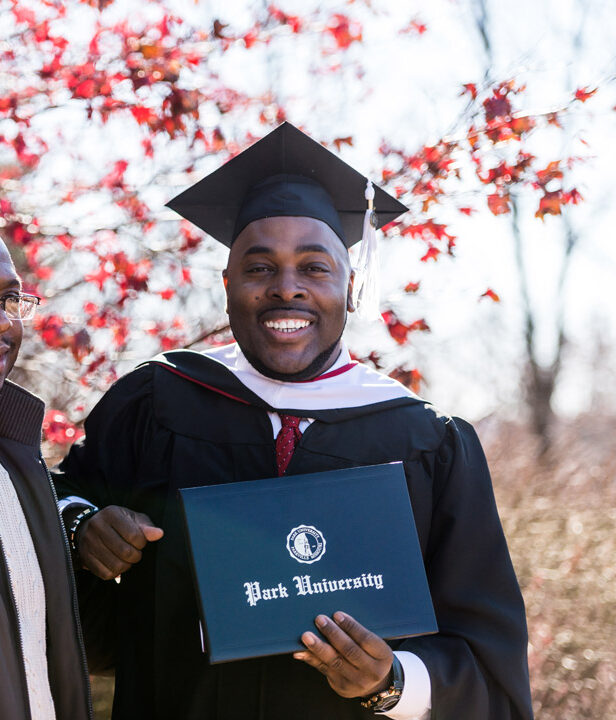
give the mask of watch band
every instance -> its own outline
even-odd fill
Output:
[[[391,709],[396,705],[402,693],[404,685],[404,674],[402,666],[396,655],[394,653],[392,667],[390,672],[391,684],[387,689],[373,695],[361,701],[362,706],[376,713],[381,713]]]
[[[86,518],[90,518],[100,510],[97,508],[91,507],[87,507],[74,518],[68,531],[68,537],[70,548],[74,553],[78,553],[77,541],[79,529],[81,524]]]

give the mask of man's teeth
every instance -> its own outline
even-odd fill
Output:
[[[275,320],[265,321],[265,326],[278,331],[291,332],[304,328],[311,324],[310,321],[301,319],[286,319],[282,320]]]

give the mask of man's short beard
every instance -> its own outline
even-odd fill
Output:
[[[254,355],[240,346],[248,362],[261,374],[272,379],[288,382],[299,382],[315,378],[320,373],[339,344],[342,335],[334,342],[334,343],[317,355],[311,363],[304,369],[295,373],[283,373],[275,371],[265,365]]]

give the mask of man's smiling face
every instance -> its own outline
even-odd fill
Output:
[[[295,381],[316,377],[335,361],[340,351],[340,341],[346,320],[346,312],[354,310],[351,301],[352,276],[347,250],[336,234],[322,221],[305,217],[272,217],[253,221],[238,236],[231,248],[227,269],[223,272],[231,328],[240,347],[253,366],[262,373],[274,378]]]

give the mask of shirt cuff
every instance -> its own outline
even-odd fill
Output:
[[[68,496],[68,497],[60,499],[57,504],[60,515],[68,508],[75,506],[90,507],[96,510],[99,508],[87,500],[83,498],[76,496]]]
[[[427,720],[428,715],[431,708],[431,683],[428,671],[422,660],[413,653],[405,651],[394,652],[402,666],[404,674],[404,685],[402,693],[396,705],[390,711],[380,714],[393,720]]]

